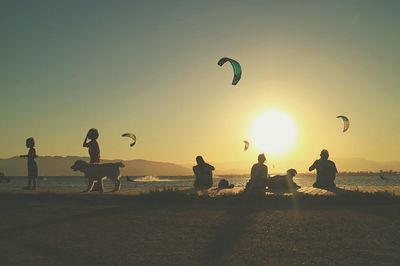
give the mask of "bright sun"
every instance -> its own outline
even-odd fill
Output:
[[[297,128],[291,118],[285,114],[276,110],[263,113],[255,119],[252,128],[251,133],[251,137],[252,143],[256,149],[266,153],[276,155],[281,154],[289,150],[293,145],[296,139],[297,133]]]

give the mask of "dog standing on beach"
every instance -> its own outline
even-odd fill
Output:
[[[102,193],[104,189],[103,184],[103,179],[108,178],[114,182],[115,186],[112,192],[119,191],[121,187],[121,183],[119,179],[120,177],[120,168],[124,167],[124,163],[123,165],[122,162],[115,163],[95,164],[90,164],[82,160],[78,160],[70,167],[75,171],[79,171],[84,173],[85,177],[87,177],[89,181],[87,190],[84,192],[90,192],[93,187],[95,182],[100,182],[100,190]]]

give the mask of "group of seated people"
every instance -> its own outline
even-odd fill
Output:
[[[249,180],[246,185],[245,191],[252,192],[265,192],[267,188],[269,191],[276,190],[281,190],[294,191],[301,187],[293,181],[293,177],[297,175],[297,171],[294,169],[289,169],[285,175],[268,176],[268,168],[265,164],[266,158],[264,154],[260,154],[258,157],[258,163],[254,164],[251,169],[251,175]],[[317,160],[309,167],[309,171],[316,170],[316,181],[313,185],[313,187],[331,190],[337,189],[334,182],[337,172],[336,166],[334,162],[328,159],[329,157],[329,152],[325,149],[320,152],[320,159]],[[194,187],[196,189],[208,189],[212,187],[213,183],[213,171],[216,169],[211,165],[205,162],[202,156],[196,156],[197,165],[192,168],[195,176]],[[228,180],[222,179],[218,185],[218,189],[232,188],[234,184],[229,184]]]

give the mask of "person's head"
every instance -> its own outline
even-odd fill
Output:
[[[321,159],[327,160],[329,158],[329,154],[328,150],[324,149],[323,149],[320,154]]]
[[[35,142],[33,137],[29,137],[31,138],[26,139],[26,147],[29,148],[33,148],[35,146]]]
[[[297,175],[297,171],[294,169],[288,169],[287,172],[287,176],[291,178],[292,178]]]
[[[98,130],[94,128],[92,128],[88,131],[87,135],[88,139],[92,140],[96,140],[99,136]]]
[[[205,164],[205,162],[202,156],[197,156],[196,159],[196,161],[198,165]]]
[[[264,163],[266,160],[266,158],[264,154],[262,153],[263,154],[259,154],[258,157],[258,162],[260,163]]]

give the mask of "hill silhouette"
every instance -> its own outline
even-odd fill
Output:
[[[193,175],[191,164],[186,164],[182,165],[166,162],[159,162],[140,159],[132,160],[119,160],[102,160],[102,163],[123,161],[125,167],[121,169],[122,175],[140,176],[144,175],[163,176],[182,176]],[[39,166],[39,175],[44,176],[80,176],[82,173],[71,171],[70,166],[77,160],[89,161],[89,157],[69,156],[43,156],[36,159]],[[400,171],[400,161],[379,162],[360,158],[349,158],[341,159],[334,159],[340,172],[349,171],[372,171],[377,172],[381,169],[385,171],[393,170],[394,171]],[[26,160],[18,157],[14,157],[6,159],[0,159],[0,171],[7,176],[25,176],[27,172]],[[240,174],[248,174],[251,164],[248,167],[244,162],[226,163],[217,163],[211,162],[216,168],[215,174],[219,175]],[[274,169],[270,164],[270,172],[274,174],[279,173],[284,173],[286,169],[291,167],[301,172],[308,173],[308,166],[312,163],[312,159],[308,161],[282,162]]]
[[[362,158],[333,158],[332,159],[335,163],[339,172],[355,172],[364,171],[379,172],[380,170],[387,171],[393,170],[394,171],[400,171],[400,161],[375,161]],[[288,168],[295,168],[300,173],[308,173],[308,167],[318,158],[312,158],[308,160],[297,160],[293,161],[282,159],[267,163],[269,169],[269,173],[274,174],[278,174],[285,173]],[[249,174],[251,166],[253,162],[247,164],[244,162],[236,161],[238,162],[209,162],[216,167],[216,174],[222,175],[237,174]],[[183,166],[190,168],[190,164],[184,164]]]
[[[122,175],[130,175],[134,176],[147,175],[169,175],[173,176],[188,175],[192,175],[192,170],[176,164],[164,162],[158,162],[139,159],[135,160],[123,160],[125,167],[121,169]],[[90,161],[88,157],[68,156],[64,157],[60,156],[45,156],[37,158],[37,162],[39,167],[39,176],[79,176],[83,173],[73,171],[70,167],[76,160]],[[27,174],[26,160],[18,157],[13,157],[6,159],[0,159],[0,172],[3,172],[7,176],[23,176]],[[122,161],[120,160],[102,160],[102,163]]]

